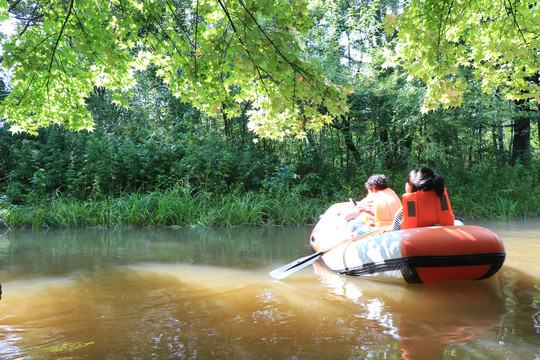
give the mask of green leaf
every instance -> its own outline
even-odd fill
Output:
[[[33,5],[43,10],[43,23],[28,26],[21,36],[7,44],[4,64],[13,70],[13,91],[1,105],[7,121],[15,131],[25,130],[35,132],[37,128],[53,123],[60,123],[71,129],[91,129],[93,120],[83,104],[95,87],[106,87],[119,93],[126,91],[133,85],[133,72],[151,66],[157,68],[157,72],[175,95],[211,114],[216,113],[216,104],[228,104],[232,115],[236,110],[235,99],[253,102],[261,106],[253,113],[252,123],[263,124],[264,133],[276,139],[303,129],[297,126],[300,100],[323,106],[325,101],[340,103],[346,102],[346,93],[332,87],[320,70],[306,61],[304,51],[306,47],[305,36],[313,22],[306,10],[307,1],[299,0],[278,1],[260,0],[253,1],[237,0],[222,2],[203,0],[196,3],[161,1],[112,0],[108,2],[80,1],[69,2],[65,5],[38,0]],[[299,73],[304,78],[300,85],[294,80]],[[338,106],[332,116],[340,116],[342,108]],[[1,10],[6,11],[7,3],[3,0]],[[22,14],[25,4],[17,3]]]

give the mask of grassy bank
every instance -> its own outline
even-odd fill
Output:
[[[314,224],[320,215],[331,203],[347,199],[347,195],[340,196],[333,200],[313,198],[309,198],[293,193],[270,194],[266,193],[222,194],[215,194],[179,188],[167,191],[125,195],[121,197],[82,201],[64,197],[55,197],[24,205],[15,205],[5,202],[0,204],[0,227],[9,228],[31,228],[35,229],[54,228],[155,226],[156,227],[224,227],[247,226],[298,225]],[[540,214],[538,207],[538,194],[527,194],[526,198],[521,199],[507,191],[502,191],[489,196],[484,194],[453,191],[451,198],[455,215],[466,220],[479,219],[498,219],[513,220],[527,218],[538,218]]]
[[[309,200],[294,194],[274,196],[252,193],[219,195],[208,193],[199,193],[185,189],[178,189],[162,192],[153,192],[146,194],[131,194],[116,198],[107,198],[99,200],[90,200],[83,202],[68,198],[55,198],[28,205],[18,205],[6,204],[0,205],[0,227],[21,228],[52,228],[152,226],[163,227],[169,226],[186,227],[220,227],[278,225],[293,225],[310,224],[315,222],[321,209],[325,207],[325,202],[315,199]]]

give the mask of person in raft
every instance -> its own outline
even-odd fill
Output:
[[[345,228],[348,233],[354,237],[374,230],[382,227],[392,225],[395,215],[401,206],[401,202],[398,196],[389,186],[387,178],[384,174],[377,174],[369,177],[365,184],[368,194],[365,198],[358,202],[352,199],[353,207],[340,215],[347,221]]]
[[[454,217],[445,186],[445,181],[443,176],[438,174],[430,168],[426,167],[418,167],[410,172],[407,177],[407,181],[405,185],[405,194],[402,195],[403,206],[397,213],[393,222],[392,229],[394,231],[411,228],[439,225],[448,226],[454,225]]]

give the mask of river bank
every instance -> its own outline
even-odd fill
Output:
[[[293,192],[261,193],[255,192],[220,194],[184,188],[178,188],[165,191],[156,191],[143,194],[128,194],[118,197],[108,197],[83,201],[68,197],[58,196],[17,205],[5,201],[0,203],[0,228],[30,228],[34,229],[96,227],[196,227],[201,228],[220,227],[255,226],[307,225],[315,224],[319,216],[333,203],[347,200],[347,195],[339,195],[327,199],[307,197]],[[455,216],[466,219],[495,220],[538,219],[540,213],[532,211],[534,200],[531,196],[531,204],[520,202],[500,194],[485,198],[482,202],[476,201],[474,196],[466,196],[458,193],[451,198]]]
[[[32,204],[16,205],[6,203],[0,204],[0,227],[19,228],[53,228],[154,226],[159,227],[201,227],[199,228],[274,225],[296,225],[311,224],[315,222],[319,213],[325,206],[325,201],[318,199],[308,199],[296,194],[291,194],[274,196],[250,192],[243,194],[216,194],[208,192],[191,191],[181,188],[172,190],[151,192],[146,194],[130,194],[115,198],[109,197],[103,199],[82,201],[70,198],[60,197],[38,201]]]

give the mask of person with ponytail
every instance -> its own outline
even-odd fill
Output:
[[[452,211],[445,187],[445,181],[443,176],[436,173],[433,169],[426,167],[419,167],[414,169],[408,174],[405,189],[406,193],[402,195],[403,201],[403,206],[408,209],[405,215],[406,221],[404,225],[404,217],[403,208],[397,212],[393,224],[393,231],[397,231],[405,228],[438,225],[454,225],[454,219]],[[417,194],[414,193],[421,192]]]

